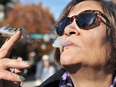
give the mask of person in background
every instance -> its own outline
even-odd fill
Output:
[[[39,86],[42,82],[41,80],[42,72],[42,71],[44,67],[44,63],[41,57],[40,60],[37,62],[36,67],[36,71],[35,75],[36,81],[34,83],[35,87]]]
[[[34,63],[35,62],[35,58],[36,54],[35,52],[30,52],[29,55],[29,60],[33,62]]]
[[[34,64],[30,65],[32,66],[28,68],[27,76],[28,75],[35,75],[36,69],[36,64],[35,59],[36,53],[33,51],[29,53],[29,61],[30,61]]]
[[[55,69],[54,66],[50,65],[49,56],[48,55],[44,55],[42,58],[44,62],[44,69],[43,67],[41,78],[43,83],[47,78],[48,78],[55,73]]]

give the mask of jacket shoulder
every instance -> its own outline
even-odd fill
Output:
[[[65,71],[66,73],[66,70],[62,68],[63,69],[61,69],[54,74],[45,81],[39,86],[37,87],[59,87],[59,84],[61,77],[64,73]]]

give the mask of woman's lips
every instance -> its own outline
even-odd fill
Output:
[[[66,41],[67,44],[63,45],[63,48],[66,49],[72,47],[80,47],[74,43],[70,41]]]
[[[61,46],[64,47],[73,47],[71,46],[75,47],[73,46],[80,47],[72,41],[70,40],[62,39],[60,35],[54,42],[52,45],[53,47],[60,48]]]
[[[63,41],[62,41],[61,45],[63,46],[67,46],[74,45],[70,42],[65,40]]]

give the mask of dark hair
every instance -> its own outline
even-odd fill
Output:
[[[102,1],[101,4],[103,10],[105,14],[108,18],[111,24],[109,25],[111,25],[110,30],[110,34],[108,34],[110,35],[106,34],[107,38],[106,36],[106,41],[109,42],[110,48],[110,54],[108,64],[109,66],[109,64],[112,65],[112,63],[115,67],[116,69],[116,63],[115,65],[116,61],[116,35],[115,37],[116,29],[116,5],[111,1]],[[109,49],[105,50],[108,52]]]
[[[115,44],[116,40],[115,32],[116,30],[116,25],[115,27],[116,23],[116,6],[112,1],[98,0],[93,0],[91,1],[96,1],[100,3],[105,15],[107,16],[111,24],[110,23],[111,27],[109,28],[108,26],[107,29],[108,30],[110,30],[110,34],[107,30],[106,34],[106,43],[109,43],[110,49],[106,46],[106,56],[108,52],[109,54],[108,50],[109,52],[110,50],[110,58],[109,55],[108,56],[109,58],[108,65],[110,64],[114,64],[115,66],[116,60],[116,42]],[[65,8],[57,23],[56,24],[60,22],[63,18],[67,17],[72,7],[79,3],[83,1],[87,1],[85,0],[72,0]],[[60,52],[59,48],[55,48],[54,55],[54,59],[56,63],[60,64]]]

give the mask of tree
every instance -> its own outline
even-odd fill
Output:
[[[53,15],[51,14],[48,7],[42,7],[42,5],[40,2],[38,5],[30,4],[24,6],[23,7],[21,3],[16,3],[16,4],[13,9],[9,12],[8,13],[8,18],[4,21],[4,25],[7,24],[8,24],[12,27],[17,27],[17,28],[21,27],[25,28],[28,33],[39,33],[43,34],[51,32],[50,31],[52,26],[54,26],[54,22],[55,23]]]
[[[42,34],[48,34],[51,30],[54,25],[55,22],[54,19],[53,15],[51,14],[49,8],[47,7],[42,7],[42,4],[40,3],[37,5],[31,4],[25,5],[25,6],[18,2],[18,3],[15,4],[13,9],[12,10],[8,12],[7,17],[3,23],[3,25],[9,24],[11,28],[17,28],[21,27],[25,29],[29,34],[33,33]],[[18,43],[16,47],[17,47],[18,51],[17,53],[16,52],[15,48],[11,54],[12,55],[16,54],[17,55],[21,55],[20,56],[25,58],[28,57],[28,53],[32,51],[36,51],[37,55],[36,59],[39,55],[41,57],[42,55],[47,54],[54,48],[51,46],[51,42],[45,42],[42,40],[40,41],[38,40],[37,39],[33,45],[29,44],[23,44],[23,42],[21,47],[21,42]],[[44,44],[46,45],[46,48],[44,49],[41,48],[41,45]]]

